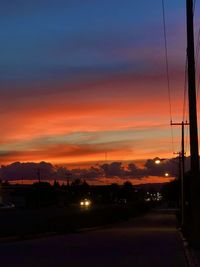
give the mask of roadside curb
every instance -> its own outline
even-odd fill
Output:
[[[16,236],[0,237],[0,244],[5,243],[22,241],[29,240],[38,239],[48,237],[52,237],[58,235],[58,236],[71,234],[75,234],[88,232],[98,230],[109,228],[110,226],[114,226],[117,223],[122,222],[122,224],[124,220],[119,220],[118,222],[101,225],[90,227],[80,228],[74,229],[71,231],[63,233],[64,232],[46,232],[38,234],[28,234]]]
[[[200,267],[200,265],[197,259],[193,250],[189,245],[187,241],[184,237],[181,231],[178,228],[178,231],[180,235],[181,239],[184,252],[189,267]]]
[[[109,228],[109,227],[115,225],[113,224],[107,224],[105,225],[101,225],[92,227],[80,228],[76,230],[76,233],[82,233],[92,231],[104,229]]]
[[[54,232],[45,232],[47,233],[35,234],[35,235],[33,234],[21,236],[16,236],[4,237],[0,237],[0,244],[4,243],[15,242],[28,240],[39,239],[45,237],[53,236],[55,235],[59,235],[58,233]]]
[[[2,243],[13,242],[19,240],[19,237],[17,236],[12,236],[8,237],[0,237],[0,245]]]
[[[58,236],[72,234],[81,233],[98,230],[104,229],[109,227],[111,225],[106,225],[102,226],[97,226],[93,227],[81,228],[74,230],[70,232],[63,233],[59,232],[47,232],[39,234],[30,234],[22,236],[14,236],[4,237],[0,237],[0,244],[12,242],[24,241],[28,240],[41,239],[39,238],[52,237],[58,235]]]

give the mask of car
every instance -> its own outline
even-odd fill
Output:
[[[91,206],[91,201],[89,199],[85,199],[80,201],[80,206],[83,207],[87,207]]]

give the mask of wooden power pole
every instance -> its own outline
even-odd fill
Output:
[[[190,140],[190,146],[191,164],[190,187],[190,193],[189,204],[188,225],[188,237],[192,244],[196,245],[200,245],[200,197],[198,196],[200,192],[199,169],[199,164],[198,141],[197,118],[196,100],[195,71],[194,46],[194,38],[193,15],[193,0],[186,0],[186,6],[187,28],[187,48],[188,70],[188,94],[189,106]]]
[[[173,123],[171,120],[171,125],[174,126],[181,126],[181,131],[182,135],[181,140],[181,152],[178,153],[179,157],[179,163],[180,167],[179,171],[180,185],[180,212],[181,222],[181,226],[183,229],[185,222],[185,185],[184,181],[185,169],[185,156],[184,139],[184,126],[188,126],[190,124],[186,121],[187,122],[182,121],[181,123]]]

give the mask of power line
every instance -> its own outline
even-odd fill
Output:
[[[174,144],[173,129],[171,124],[172,120],[172,112],[171,95],[170,85],[169,70],[168,54],[167,43],[166,25],[165,10],[164,0],[162,0],[162,8],[163,26],[164,39],[165,57],[166,70],[167,88],[168,92],[169,110],[170,121],[171,131],[171,136],[172,148],[172,152],[174,152]]]
[[[168,54],[167,43],[166,26],[165,11],[164,0],[162,0],[162,7],[163,23],[164,40],[165,52],[165,56],[166,70],[167,86],[168,92],[169,108],[170,118],[170,122],[172,119],[172,112],[171,97],[170,86],[169,71]]]
[[[193,9],[193,16],[195,12],[196,3],[196,0],[194,0]]]
[[[187,92],[187,83],[188,85],[187,80],[188,79],[187,72],[188,65],[187,56],[187,51],[186,53],[185,65],[184,82],[184,91],[183,108],[183,120],[182,120],[183,122],[188,120],[188,110],[187,110],[186,109],[188,103],[187,102],[188,100],[187,95],[188,97]],[[190,128],[186,127],[186,136],[185,138],[186,142],[185,147],[185,151],[188,151],[189,150],[188,145],[189,147],[189,129]],[[187,112],[187,113],[186,115],[186,110]]]
[[[185,121],[186,113],[187,96],[187,67],[188,63],[187,60],[187,56],[186,54],[185,66],[184,81],[184,89],[183,104],[183,117],[182,121]]]
[[[186,154],[189,149],[189,127],[187,127],[186,130],[186,141],[185,148]]]

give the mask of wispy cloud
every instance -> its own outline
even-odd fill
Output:
[[[139,1],[128,0],[125,4],[120,1],[71,1],[57,0],[41,0],[12,2],[2,0],[0,14],[0,27],[1,31],[0,42],[0,106],[1,114],[0,118],[1,132],[0,149],[2,162],[10,162],[18,160],[29,161],[49,160],[53,162],[62,162],[88,161],[102,159],[104,151],[108,152],[110,157],[114,160],[122,158],[148,158],[160,153],[166,155],[170,154],[169,108],[166,84],[161,6],[143,0]],[[167,27],[170,77],[173,90],[177,92],[172,96],[172,110],[174,119],[180,120],[182,109],[185,55],[184,30],[184,5],[177,0],[166,4],[166,11],[168,15]],[[179,129],[174,131],[175,139],[179,137]]]

